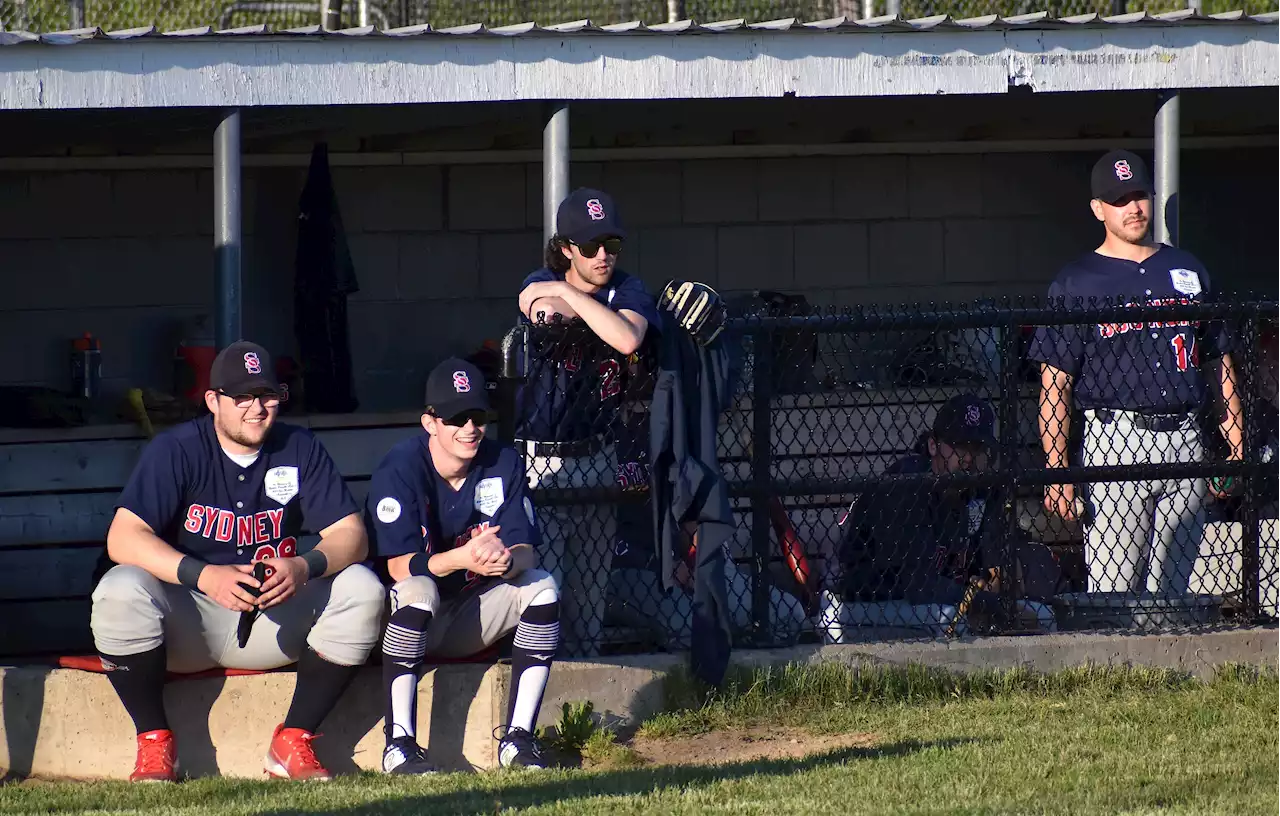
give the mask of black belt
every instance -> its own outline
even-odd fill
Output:
[[[1130,411],[1117,411],[1110,409],[1096,409],[1094,413],[1095,418],[1105,424],[1111,424],[1119,419],[1119,414],[1124,413],[1135,428],[1153,432],[1169,432],[1181,429],[1193,415],[1189,412],[1161,414],[1153,414]]]
[[[590,456],[601,450],[601,444],[597,438],[566,442],[547,442],[529,441],[525,442],[526,449],[536,456],[567,458]]]

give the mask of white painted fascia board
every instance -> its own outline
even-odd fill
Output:
[[[125,42],[91,40],[67,47],[20,45],[0,49],[0,110],[306,105],[311,106],[531,100],[618,100],[995,94],[1021,84],[1037,91],[1066,91],[1273,86],[1280,83],[1276,57],[1279,27],[1267,24],[1220,24],[1024,30],[939,29],[928,31],[843,34],[796,32],[724,34],[715,36],[416,38],[341,38],[251,37],[184,41],[148,37]]]

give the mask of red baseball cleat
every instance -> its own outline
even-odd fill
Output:
[[[137,755],[135,767],[130,776],[131,782],[177,782],[177,772],[176,744],[172,731],[165,729],[146,732],[137,736]]]
[[[296,728],[284,728],[283,723],[276,727],[269,750],[265,759],[265,770],[271,776],[284,779],[312,781],[330,781],[333,777],[319,762],[310,744],[318,736]]]

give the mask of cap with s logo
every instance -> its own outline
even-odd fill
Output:
[[[1094,166],[1091,175],[1091,190],[1093,198],[1111,204],[1118,202],[1134,193],[1143,193],[1150,197],[1154,192],[1146,165],[1142,159],[1134,153],[1123,150],[1114,150],[1101,157]]]
[[[579,188],[570,193],[560,204],[557,211],[556,232],[574,243],[583,243],[607,237],[626,238],[626,232],[621,223],[612,197],[602,191],[586,188]]]
[[[448,419],[473,410],[492,411],[484,376],[477,366],[459,358],[450,358],[437,365],[428,376],[425,397],[426,412],[443,419]]]
[[[210,389],[234,395],[268,392],[283,393],[282,386],[275,374],[274,364],[268,352],[257,344],[241,340],[229,345],[218,354],[210,368]]]

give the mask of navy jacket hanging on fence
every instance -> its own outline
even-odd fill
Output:
[[[703,349],[663,311],[658,369],[650,411],[650,484],[657,546],[664,590],[673,586],[674,561],[683,523],[696,521],[698,542],[694,578],[691,666],[696,676],[716,686],[723,680],[728,664],[730,645],[730,620],[725,579],[726,548],[734,527],[727,483],[721,472],[717,454],[717,426],[719,414],[729,401],[729,357],[720,340]]]

